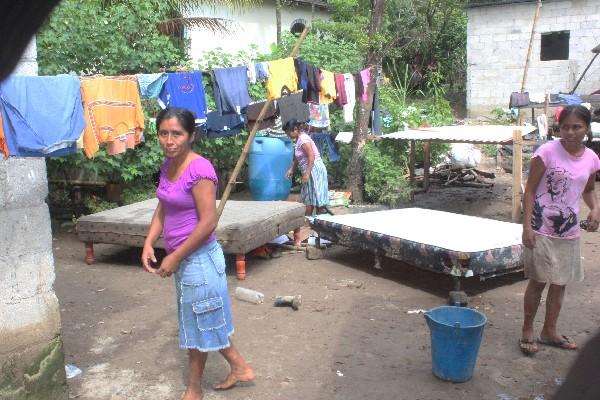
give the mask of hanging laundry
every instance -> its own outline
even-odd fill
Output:
[[[368,99],[368,87],[371,79],[371,75],[370,70],[368,67],[367,69],[365,69],[360,72],[360,76],[362,85],[362,92],[360,98],[360,99],[363,103],[367,103]]]
[[[256,67],[255,63],[251,62],[246,66],[247,72],[247,78],[249,83],[254,85],[257,81]]]
[[[213,82],[214,96],[217,110],[221,115],[234,113],[239,115],[251,101],[248,91],[247,80],[247,68],[242,66],[241,67],[223,68],[215,68],[211,70],[214,78]]]
[[[353,122],[354,113],[355,105],[355,81],[353,75],[349,73],[344,73],[344,84],[347,103],[343,107],[344,118],[344,122],[348,124]]]
[[[253,128],[262,109],[266,103],[266,101],[262,101],[248,105],[246,109],[245,119],[246,127],[250,132]],[[260,124],[258,124],[257,130],[262,130],[273,127],[275,125],[275,121],[277,117],[277,110],[275,105],[272,100],[266,110],[262,120]]]
[[[207,110],[204,86],[202,82],[202,73],[199,71],[193,71],[191,72],[186,72],[168,73],[168,77],[159,96],[162,108],[171,107],[178,107],[185,108],[193,112],[198,120],[205,119]]]
[[[336,106],[343,107],[348,102],[347,99],[345,87],[345,83],[344,74],[334,73],[335,87],[337,95],[335,100]]]
[[[336,96],[336,89],[334,75],[333,73],[325,70],[321,70],[321,90],[319,94],[319,102],[322,104],[330,104],[335,100]]]
[[[238,135],[241,131],[243,127],[243,120],[240,114],[227,114],[221,115],[217,111],[213,112],[209,112],[206,116],[206,122],[207,138],[218,138]]]
[[[355,84],[355,96],[358,100],[361,97],[365,89],[363,86],[363,83],[361,77],[360,72],[352,74]]]
[[[140,92],[142,98],[149,99],[158,98],[164,84],[168,78],[168,74],[164,73],[144,74],[137,74],[136,76],[138,81]]]
[[[0,151],[6,156],[4,157],[9,157],[10,153],[5,138],[3,126],[2,127],[3,122],[2,118],[2,114],[0,112]]]
[[[303,102],[303,92],[298,92],[291,95],[281,97],[277,102],[282,124],[284,125],[292,119],[294,119],[300,122],[306,122],[310,119],[309,105]]]
[[[371,115],[371,128],[372,134],[379,136],[382,135],[381,116],[378,85],[375,85],[374,90],[373,103]]]
[[[266,84],[268,99],[276,99],[282,96],[282,95],[294,93],[298,90],[298,79],[295,68],[294,60],[291,56],[287,58],[269,62],[269,77]]]
[[[81,77],[81,94],[84,105],[85,118],[87,124],[84,134],[84,151],[87,157],[91,158],[99,149],[99,144],[116,140],[120,141],[113,147],[119,147],[123,151],[141,142],[141,137],[144,127],[144,116],[139,95],[137,77],[134,75],[112,77],[108,76],[101,76]],[[125,149],[116,145],[126,143]]]
[[[299,58],[295,58],[294,61],[299,87],[301,89],[305,92],[308,90],[308,70],[307,68],[308,64],[303,61],[303,60]]]
[[[325,153],[325,146],[327,146],[328,161],[332,162],[336,162],[340,160],[340,155],[336,144],[331,135],[331,132],[327,131],[319,132],[311,133],[310,136],[315,144],[322,157]]]
[[[6,144],[10,156],[37,157],[62,156],[77,153],[76,142],[85,126],[84,112],[81,101],[80,83],[78,78],[70,75],[59,75],[57,76],[12,76],[3,81],[0,87],[0,108]],[[137,93],[137,84],[134,91]]]
[[[256,76],[257,80],[267,80],[269,77],[269,71],[268,62],[261,62],[255,64]]]
[[[319,93],[321,89],[321,76],[319,68],[318,68],[311,64],[307,63],[300,58],[296,58],[294,62],[299,83],[300,86],[303,91],[303,101],[306,103],[310,102],[317,103],[319,102]]]
[[[319,104],[309,103],[310,118],[308,124],[313,127],[320,128],[326,128],[330,125],[329,114],[329,108],[328,104]]]

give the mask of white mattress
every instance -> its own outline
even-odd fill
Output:
[[[347,226],[375,232],[389,236],[459,252],[477,252],[522,244],[522,225],[518,224],[427,209],[415,208],[399,209],[333,216],[329,215],[321,216],[316,218]]]

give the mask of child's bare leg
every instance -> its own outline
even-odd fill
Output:
[[[230,366],[231,370],[225,379],[221,383],[213,385],[213,389],[218,390],[224,390],[232,388],[234,386],[239,382],[248,382],[255,379],[255,374],[254,372],[231,342],[230,348],[220,350],[221,355],[226,359]]]
[[[203,396],[201,385],[202,377],[207,358],[207,353],[193,349],[189,349],[189,371],[187,388],[181,400],[202,400]]]

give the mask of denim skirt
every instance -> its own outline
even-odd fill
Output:
[[[217,241],[203,245],[183,260],[175,274],[175,279],[178,310],[180,348],[191,349],[196,349],[203,352],[214,351],[230,347],[229,337],[234,333],[231,315],[231,308],[227,285],[225,258],[221,247]]]

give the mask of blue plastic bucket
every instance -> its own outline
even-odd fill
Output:
[[[285,177],[286,172],[291,165],[293,157],[294,145],[290,139],[286,137],[282,138],[274,137],[256,137],[253,142],[250,148],[248,165],[249,187],[252,199],[260,201],[279,200],[287,200],[291,188],[292,180]]]
[[[472,378],[484,329],[487,319],[484,314],[469,308],[449,306],[441,306],[430,310],[424,314],[431,334],[432,369],[435,376],[443,380],[454,382],[464,382]]]

